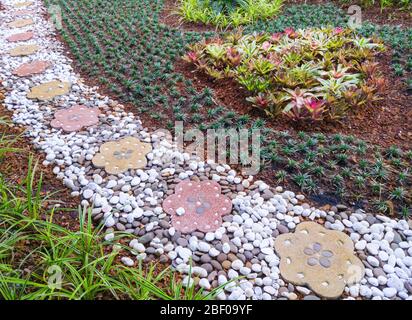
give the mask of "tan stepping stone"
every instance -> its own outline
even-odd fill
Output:
[[[326,298],[337,298],[341,296],[346,285],[350,285],[358,282],[363,278],[365,271],[364,266],[360,259],[354,255],[354,245],[349,236],[342,232],[325,229],[324,227],[314,222],[303,222],[298,225],[294,233],[283,234],[277,237],[274,244],[276,252],[281,257],[280,266],[280,273],[285,280],[296,285],[307,286],[313,290],[317,294]]]
[[[32,31],[27,31],[29,32],[26,32],[15,34],[11,36],[9,36],[6,40],[9,42],[14,42],[25,41],[29,40],[33,38],[34,34]]]
[[[118,174],[126,171],[129,169],[135,169],[144,168],[147,163],[146,155],[152,150],[151,144],[141,142],[138,138],[132,137],[127,137],[117,141],[113,141],[105,143],[100,147],[100,153],[97,153],[92,160],[92,162],[96,167],[105,168],[105,171],[110,174]]]
[[[51,82],[44,83],[40,85],[33,87],[27,95],[27,97],[31,99],[46,100],[50,100],[58,96],[66,94],[69,92],[71,86],[69,82],[53,81],[49,81]]]
[[[12,28],[20,28],[32,25],[35,22],[30,18],[26,18],[28,19],[18,19],[14,21],[9,23],[8,26]]]
[[[27,2],[21,2],[14,5],[15,8],[29,7],[29,6],[33,5],[33,2],[29,1],[25,1]]]
[[[221,193],[221,188],[219,184],[213,180],[209,180],[198,182],[186,180],[176,185],[174,194],[166,198],[162,205],[165,212],[171,215],[172,219],[172,224],[175,229],[183,233],[188,233],[197,230],[204,232],[213,232],[222,226],[222,216],[230,213],[232,209],[232,204],[231,199]]]
[[[13,74],[22,77],[29,76],[34,74],[38,74],[44,72],[50,65],[50,63],[46,61],[42,61],[36,60],[31,62],[23,64],[13,71]]]
[[[79,105],[75,105],[70,108],[57,111],[54,116],[54,118],[51,122],[51,126],[54,128],[62,128],[64,131],[69,132],[77,131],[85,127],[91,126],[96,124],[100,121],[98,117],[100,113],[99,109],[95,108],[89,108],[85,106]]]
[[[9,53],[12,56],[25,56],[30,55],[38,51],[41,48],[37,45],[20,45],[10,50]]]
[[[14,16],[22,16],[34,14],[33,10],[25,9],[20,9],[22,10],[17,10],[11,13]]]

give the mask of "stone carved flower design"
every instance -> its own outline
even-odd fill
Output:
[[[19,33],[12,35],[5,39],[9,42],[14,42],[25,41],[29,40],[33,38],[34,34],[32,31],[28,31],[28,32]]]
[[[220,227],[222,223],[222,216],[231,212],[232,208],[232,204],[230,199],[221,193],[221,187],[216,181],[204,181],[198,182],[185,180],[176,185],[174,194],[166,198],[163,204],[164,211],[172,216],[172,224],[175,229],[184,233],[188,233],[197,230],[204,232],[209,232],[214,231]]]
[[[30,1],[26,1],[28,2],[23,2],[15,4],[14,7],[17,8],[27,7],[32,5],[34,3]]]
[[[79,105],[75,105],[68,109],[60,110],[56,112],[54,116],[56,118],[51,121],[51,126],[54,128],[62,128],[64,131],[69,132],[77,131],[85,127],[91,126],[98,123],[99,119],[98,118],[100,111],[96,108],[89,108],[85,106]]]
[[[20,45],[10,50],[9,51],[10,56],[14,57],[17,56],[27,56],[32,54],[36,52],[40,49],[39,46],[35,45]]]
[[[129,169],[137,169],[146,167],[147,161],[146,156],[152,149],[151,144],[142,142],[137,138],[131,137],[127,137],[120,140],[104,143],[100,148],[100,153],[97,153],[92,160],[92,163],[97,167],[104,167],[107,173],[112,174],[118,174],[126,171]]]
[[[25,63],[21,65],[13,71],[13,74],[22,77],[29,76],[34,74],[38,74],[44,72],[50,65],[50,63],[46,61],[34,60],[36,61],[28,62],[30,63]]]
[[[364,267],[360,259],[354,255],[354,246],[352,240],[345,234],[341,232],[329,230],[314,222],[304,222],[299,224],[294,233],[283,234],[277,237],[274,244],[276,252],[280,255],[280,273],[285,280],[297,285],[307,285],[316,293],[326,298],[336,298],[340,296],[344,289],[345,285],[349,285],[360,281],[364,275]]]
[[[9,23],[9,27],[14,28],[20,28],[28,26],[33,24],[34,23],[32,19],[30,18],[26,18],[28,19],[18,19],[14,21]]]
[[[71,86],[69,82],[54,81],[50,81],[37,86],[33,87],[27,95],[28,98],[33,99],[46,100],[50,100],[56,97],[57,96],[63,95],[68,93]]]

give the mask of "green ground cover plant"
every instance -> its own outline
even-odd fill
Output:
[[[189,46],[189,52],[184,56],[185,60],[194,65],[200,70],[217,79],[233,78],[252,94],[247,100],[271,117],[284,115],[296,121],[308,120],[319,121],[325,119],[337,119],[345,116],[347,112],[356,110],[365,105],[369,105],[378,100],[378,95],[385,85],[385,80],[380,75],[377,64],[374,60],[374,55],[384,50],[383,46],[375,40],[357,36],[352,30],[340,28],[296,30],[289,28],[282,33],[269,34],[265,33],[244,35],[240,32],[210,41],[205,41]]]
[[[162,23],[164,0],[96,0],[88,1],[62,0],[45,0],[46,5],[54,4],[62,7],[63,29],[58,31],[69,50],[76,68],[86,78],[93,79],[106,92],[123,102],[133,106],[146,125],[150,123],[156,128],[174,129],[174,120],[184,121],[185,128],[198,128],[202,130],[210,128],[261,128],[264,169],[275,173],[267,177],[293,190],[301,190],[310,195],[319,195],[329,191],[338,201],[361,204],[367,199],[373,210],[389,213],[393,202],[393,211],[398,214],[409,213],[411,209],[410,197],[401,192],[392,193],[399,187],[411,191],[410,169],[412,158],[410,149],[401,150],[400,158],[387,157],[386,149],[346,135],[324,135],[321,141],[316,133],[298,133],[292,129],[287,132],[281,132],[268,128],[265,119],[242,115],[217,102],[211,88],[197,89],[193,82],[176,69],[175,65],[186,52],[187,45],[222,35],[221,33],[184,31]],[[262,20],[244,27],[244,33],[263,32],[271,33],[282,32],[287,28],[299,28],[346,27],[347,17],[343,11],[331,4],[319,5],[292,5],[284,7],[281,14],[274,19]],[[407,78],[407,56],[411,57],[412,40],[412,29],[366,24],[357,32],[365,37],[377,36],[383,39],[386,46],[400,56],[399,61],[405,71],[402,77]],[[338,147],[336,141],[349,141]],[[301,152],[308,152],[308,156],[302,157]]]
[[[181,0],[180,6],[177,11],[183,21],[194,22],[198,22],[215,25],[219,27],[224,27],[231,26],[236,27],[263,19],[267,19],[275,17],[281,9],[283,0]]]

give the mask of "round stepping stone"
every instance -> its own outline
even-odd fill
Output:
[[[13,71],[13,74],[22,77],[29,76],[34,74],[38,74],[43,72],[50,66],[50,62],[36,60],[28,63],[23,64]]]
[[[22,10],[17,10],[11,13],[11,15],[15,16],[19,16],[32,15],[34,13],[33,10],[25,9],[20,9]]]
[[[34,3],[30,1],[26,1],[28,2],[21,2],[14,5],[15,8],[19,8],[31,6]]]
[[[345,233],[326,229],[322,226],[314,222],[303,222],[296,227],[296,232],[279,235],[276,239],[274,244],[276,252],[281,257],[280,266],[280,273],[285,280],[299,286],[308,286],[317,294],[326,298],[337,298],[341,296],[346,285],[350,285],[359,282],[363,277],[365,273],[364,265],[359,258],[354,255],[354,246],[352,241]]]
[[[68,82],[54,81],[49,81],[51,82],[44,83],[40,85],[33,87],[27,95],[28,98],[31,99],[46,100],[50,100],[56,97],[57,96],[63,95],[68,93],[70,89],[70,83]]]
[[[146,167],[147,161],[146,156],[152,149],[151,144],[141,142],[138,138],[128,137],[117,141],[113,141],[105,143],[100,147],[100,152],[96,154],[92,160],[92,163],[97,167],[104,168],[107,173],[112,174],[118,174],[126,171],[129,169],[137,169]]]
[[[28,19],[18,19],[14,21],[9,23],[8,26],[12,28],[20,28],[32,25],[35,22],[30,18],[26,18]]]
[[[222,194],[220,185],[213,180],[197,182],[185,180],[176,185],[174,194],[166,198],[163,204],[164,211],[172,216],[172,224],[175,229],[183,233],[187,233],[197,230],[204,232],[212,232],[217,230],[222,224],[222,216],[228,214],[232,211],[232,202],[228,197]]]
[[[91,126],[97,124],[99,120],[98,117],[100,113],[100,110],[96,108],[89,108],[85,106],[80,105],[76,105],[71,108],[57,111],[54,116],[55,119],[50,123],[53,128],[62,128],[64,131],[69,132],[77,131],[85,127]]]
[[[15,56],[27,56],[32,54],[38,51],[39,50],[39,46],[35,45],[21,45],[14,48],[9,51],[9,54],[14,57]]]
[[[15,34],[5,39],[9,42],[11,42],[26,41],[32,39],[34,35],[35,34],[31,31],[27,31],[29,32],[26,32]]]

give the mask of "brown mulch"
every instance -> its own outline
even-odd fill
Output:
[[[361,7],[362,11],[362,20],[382,25],[390,25],[399,26],[407,28],[412,26],[412,16],[411,9],[404,8],[404,9],[395,6],[391,7],[387,7],[381,10],[380,6],[378,1],[374,4],[368,7],[362,5],[360,0],[352,1],[348,1],[348,3],[344,3],[340,0],[286,0],[284,5],[291,4],[325,4],[332,3],[346,12],[350,6],[357,5]]]
[[[254,118],[261,117],[267,119],[266,125],[277,130],[286,130],[312,132],[320,132],[329,134],[338,133],[356,136],[365,141],[385,147],[395,145],[408,149],[412,147],[412,110],[410,100],[404,89],[405,85],[392,73],[390,64],[391,58],[388,52],[377,57],[381,69],[386,78],[389,85],[381,101],[372,106],[366,107],[356,114],[352,114],[337,122],[321,122],[315,125],[311,124],[302,124],[296,123],[284,117],[280,117],[272,119],[267,118],[263,112],[253,107],[245,100],[250,94],[233,80],[229,79],[216,80],[197,70],[191,65],[181,59],[175,65],[176,70],[192,80],[195,87],[200,90],[206,87],[212,88],[217,101],[241,114],[248,114]]]
[[[56,208],[54,215],[54,222],[71,230],[78,230],[79,225],[78,220],[78,212],[77,207],[80,202],[79,197],[72,197],[69,190],[62,184],[61,180],[56,179],[51,166],[47,167],[41,164],[45,159],[44,154],[38,153],[28,139],[23,137],[24,129],[13,125],[0,125],[0,131],[2,135],[12,138],[16,138],[10,147],[19,149],[19,151],[7,153],[3,159],[0,159],[0,173],[10,185],[19,185],[23,183],[29,169],[29,157],[33,156],[33,165],[37,164],[37,169],[35,173],[35,182],[42,178],[42,186],[41,191],[43,196],[52,194],[49,200],[44,203],[46,209]],[[3,94],[0,88],[0,118],[4,117],[11,120],[12,113],[5,109],[1,102],[3,99]]]

